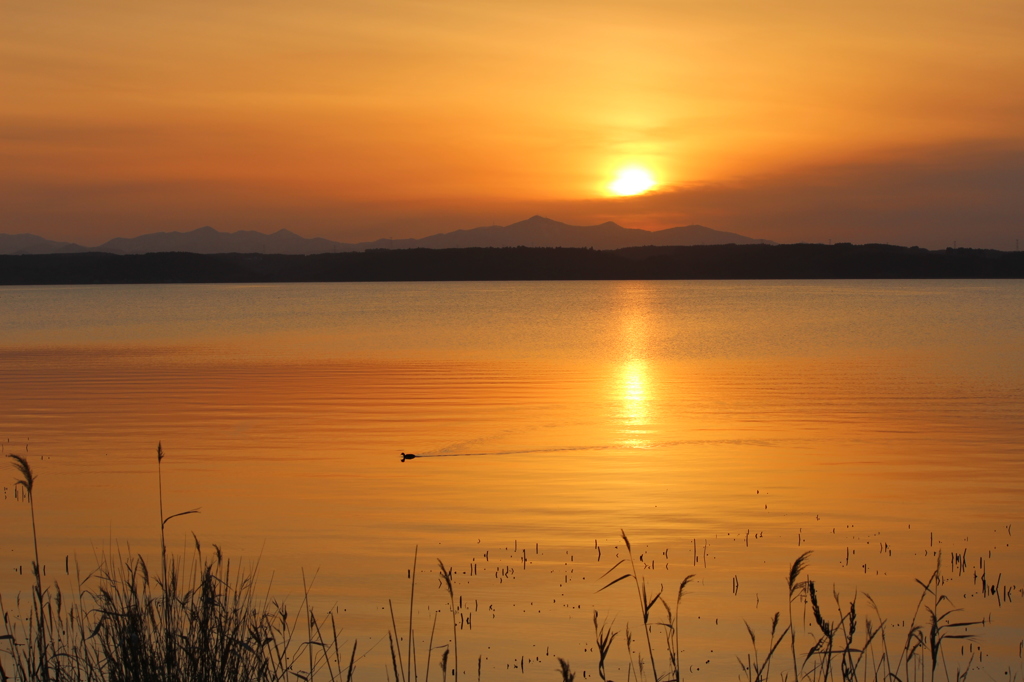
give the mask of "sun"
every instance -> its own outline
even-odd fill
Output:
[[[629,196],[641,194],[653,188],[656,184],[655,180],[650,172],[644,168],[636,167],[628,167],[621,170],[613,181],[609,184],[609,190],[614,194],[620,196]]]

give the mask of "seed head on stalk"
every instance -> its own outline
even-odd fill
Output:
[[[36,527],[33,492],[36,478],[26,458],[14,453],[7,455],[14,460],[13,465],[22,478],[16,480],[15,486],[21,486],[26,491],[30,509],[32,527],[34,554],[33,572],[35,579],[34,589],[39,622],[36,642],[38,649],[40,671],[43,682],[49,682],[49,670],[46,655],[47,648],[43,612],[43,595],[41,581],[41,566],[39,557],[38,538]]]

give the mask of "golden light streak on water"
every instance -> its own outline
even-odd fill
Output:
[[[649,426],[651,417],[650,408],[650,379],[648,375],[647,361],[642,359],[631,359],[622,364],[618,398],[621,400],[621,417],[623,424],[622,432],[627,437],[619,443],[625,447],[638,448],[650,447],[651,443],[647,438],[651,433]]]
[[[533,654],[526,678],[551,679],[555,653],[593,675],[591,608],[635,625],[636,607],[627,590],[596,593],[596,581],[622,554],[621,527],[644,555],[646,576],[668,588],[690,572],[699,576],[687,600],[687,659],[710,679],[733,679],[747,619],[760,628],[783,603],[785,568],[801,551],[814,549],[813,576],[845,596],[865,590],[901,619],[913,580],[967,548],[972,570],[950,579],[968,616],[988,616],[986,652],[1012,660],[1024,630],[1024,596],[1003,605],[979,594],[977,561],[1008,584],[1021,585],[1024,478],[1024,286],[1015,282],[568,282],[431,284],[16,288],[0,291],[0,446],[29,453],[39,475],[37,494],[43,563],[51,570],[76,554],[87,569],[96,549],[117,538],[150,558],[154,549],[155,443],[163,440],[167,504],[177,510],[202,508],[167,529],[175,548],[216,541],[229,556],[260,560],[282,596],[296,596],[302,569],[319,570],[317,599],[335,605],[349,635],[374,643],[388,628],[382,607],[407,592],[412,548],[420,546],[420,626],[442,602],[430,560],[458,566],[458,593],[473,604],[474,627],[459,635],[466,652],[485,655],[484,673],[498,679]],[[29,539],[25,505],[12,496],[9,477],[0,510],[0,591],[27,593]],[[367,660],[364,680],[383,679],[380,649]],[[398,462],[399,451],[464,456]],[[619,650],[609,677],[626,678]]]

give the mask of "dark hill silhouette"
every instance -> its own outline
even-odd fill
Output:
[[[380,249],[347,253],[307,255],[158,253],[129,256],[100,253],[0,256],[0,284],[47,284],[403,281],[669,279],[827,279],[862,278],[1024,278],[1024,253],[969,249],[949,249],[942,251],[885,245],[816,244],[752,245],[666,246],[635,247],[611,251],[576,248],[542,248]]]
[[[54,241],[26,233],[21,234],[0,234],[0,254],[36,254],[69,253],[83,252],[89,250],[74,243]]]
[[[522,246],[536,247],[591,248],[605,250],[639,246],[690,246],[694,245],[771,243],[697,225],[671,228],[658,231],[625,228],[613,222],[590,226],[574,226],[537,215],[526,220],[505,226],[496,225],[433,235],[418,239],[384,239],[355,245],[354,251],[372,248],[435,248],[508,247]]]
[[[535,247],[576,247],[606,250],[637,246],[771,243],[696,225],[653,231],[625,228],[612,222],[591,226],[575,226],[538,216],[506,226],[489,226],[438,234],[416,239],[387,239],[358,243],[343,243],[321,238],[307,239],[285,229],[269,234],[253,231],[221,232],[209,226],[186,232],[158,232],[131,238],[116,238],[93,248],[46,240],[32,235],[0,235],[0,254],[41,253],[59,253],[87,251],[121,254],[138,254],[168,252],[184,252],[205,254],[228,253],[256,253],[304,255],[377,249],[500,247],[524,246]]]
[[[124,254],[135,254],[165,252],[187,252],[208,254],[219,253],[266,253],[299,255],[330,252],[340,250],[337,242],[321,238],[306,239],[284,228],[271,234],[248,230],[228,233],[207,226],[188,232],[162,232],[143,235],[132,238],[115,238],[91,250],[95,251]]]

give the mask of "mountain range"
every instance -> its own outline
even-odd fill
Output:
[[[257,253],[303,255],[337,252],[354,252],[378,249],[497,247],[579,247],[606,250],[637,246],[685,246],[700,245],[774,243],[696,225],[691,225],[655,231],[625,228],[613,222],[589,226],[571,225],[539,216],[505,226],[494,225],[437,234],[416,239],[380,239],[372,242],[344,243],[321,238],[305,238],[285,229],[269,234],[248,230],[227,233],[207,226],[188,232],[158,232],[130,238],[114,238],[97,247],[84,247],[74,243],[54,241],[30,234],[0,234],[0,255],[96,252],[134,254],[166,252],[187,252],[204,254],[227,253]]]

